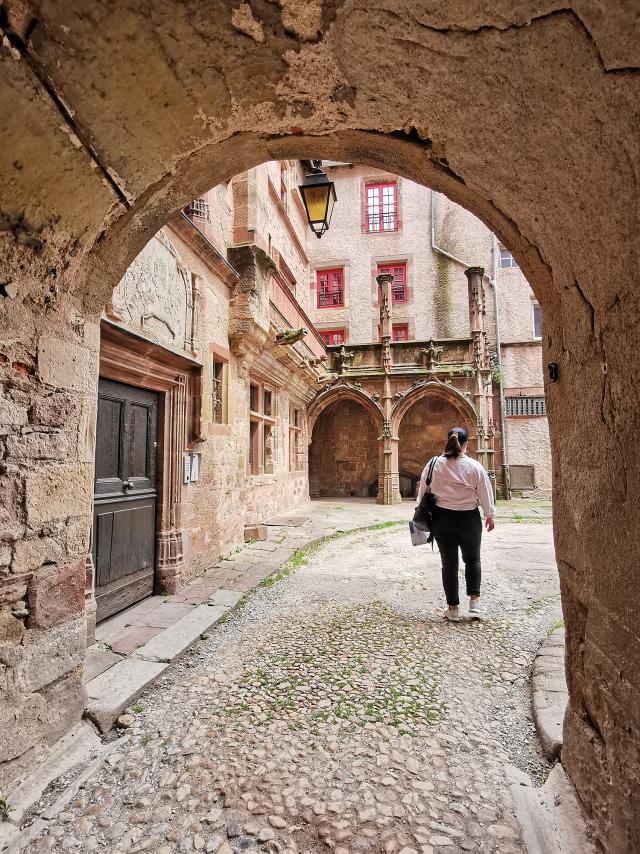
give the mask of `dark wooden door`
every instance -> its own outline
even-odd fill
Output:
[[[154,582],[155,547],[156,463],[156,445],[158,398],[157,393],[100,378],[99,387],[96,439],[93,533],[92,542],[96,581],[97,619],[102,620],[152,593]]]

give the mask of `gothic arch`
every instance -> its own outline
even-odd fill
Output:
[[[363,391],[352,386],[340,385],[326,390],[318,396],[308,409],[308,431],[309,443],[312,443],[313,430],[317,420],[321,413],[329,407],[343,400],[352,400],[359,404],[367,411],[380,435],[383,433],[384,419],[382,410],[379,404]]]
[[[471,439],[475,438],[475,432],[477,421],[477,414],[472,402],[456,388],[437,381],[428,381],[409,392],[396,403],[393,410],[391,424],[393,436],[398,436],[402,421],[407,412],[419,401],[429,397],[441,398],[451,405],[459,414],[464,426],[469,427],[471,431],[469,434]]]

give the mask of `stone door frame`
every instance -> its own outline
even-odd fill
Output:
[[[171,350],[104,319],[101,324],[99,371],[100,377],[155,391],[159,394],[158,424],[156,542],[155,584],[158,591],[173,593],[179,587],[184,565],[184,524],[182,509],[183,455],[205,440],[201,434],[201,393],[203,364]],[[87,561],[87,608],[88,638],[92,637],[95,627],[95,574],[90,551]]]

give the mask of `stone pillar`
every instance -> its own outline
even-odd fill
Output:
[[[485,326],[485,318],[486,312],[484,284],[483,286],[484,267],[469,267],[465,271],[468,281],[470,330],[473,341],[471,358],[475,369],[475,389],[473,395],[477,418],[477,451],[478,459],[492,477],[496,477],[493,469],[494,449],[493,445],[494,439],[490,356]]]
[[[382,361],[385,374],[383,387],[382,402],[384,417],[383,433],[380,439],[382,449],[381,456],[377,503],[388,505],[402,503],[399,488],[398,455],[398,437],[393,436],[391,421],[393,402],[391,386],[392,350],[392,290],[393,276],[387,272],[376,277],[380,290],[380,333],[382,345]]]

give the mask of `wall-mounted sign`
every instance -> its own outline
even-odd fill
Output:
[[[199,480],[200,463],[201,453],[193,453],[191,456],[191,464],[190,477],[192,483]]]
[[[191,454],[185,454],[183,458],[183,483],[187,484],[191,482]]]

